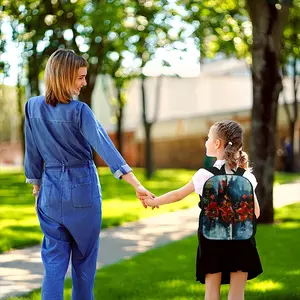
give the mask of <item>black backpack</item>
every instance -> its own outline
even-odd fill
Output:
[[[205,169],[214,174],[214,175],[205,182],[199,205],[202,210],[201,210],[199,223],[200,231],[207,239],[216,240],[246,240],[251,238],[255,233],[256,223],[255,225],[254,202],[254,194],[252,184],[247,178],[243,177],[245,170],[239,167],[233,174],[225,174],[225,163],[220,170],[215,167]]]

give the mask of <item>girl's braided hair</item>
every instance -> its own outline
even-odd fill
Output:
[[[225,153],[224,158],[228,164],[231,169],[235,169],[239,167],[246,169],[248,169],[249,164],[247,152],[242,151],[243,143],[243,137],[244,131],[240,124],[234,121],[228,120],[224,120],[226,121],[221,121],[214,124],[212,128],[217,138],[221,139],[224,143],[224,149]]]

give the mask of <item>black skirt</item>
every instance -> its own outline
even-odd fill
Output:
[[[256,243],[254,237],[248,240],[229,240],[231,241],[224,240],[210,240],[206,238],[200,233],[198,233],[199,246],[198,246],[196,266],[196,280],[204,284],[205,282],[205,275],[215,273],[222,272],[222,279],[221,284],[230,284],[230,272],[234,272],[239,271],[248,272],[248,280],[255,278],[263,272],[262,267],[256,247]]]

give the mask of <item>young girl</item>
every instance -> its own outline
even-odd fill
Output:
[[[36,205],[40,226],[44,234],[41,253],[45,271],[42,286],[42,299],[48,300],[52,299],[63,300],[64,280],[70,258],[72,262],[72,277],[73,283],[72,300],[89,300],[94,299],[93,290],[99,244],[99,236],[101,225],[102,209],[101,204],[102,200],[101,189],[96,167],[93,161],[92,147],[105,161],[117,179],[123,179],[134,187],[138,198],[142,195],[152,195],[139,182],[126,162],[116,149],[105,131],[96,119],[92,111],[85,103],[73,100],[72,95],[79,95],[81,89],[86,85],[87,61],[70,50],[59,49],[52,54],[47,62],[45,74],[46,95],[30,98],[25,107],[25,140],[26,144],[25,159],[25,166],[26,182],[33,185],[33,194],[36,198]]]
[[[220,299],[220,285],[230,283],[230,288],[228,298],[230,300],[240,300],[244,299],[244,291],[247,280],[257,277],[262,272],[262,268],[258,254],[254,237],[246,240],[211,240],[204,237],[200,230],[198,232],[199,242],[196,267],[196,280],[205,283],[205,300],[214,299]],[[242,151],[243,141],[243,131],[240,125],[233,121],[222,121],[214,124],[210,129],[206,143],[206,155],[212,157],[218,158],[213,167],[220,169],[225,163],[225,170],[226,174],[231,174],[239,167],[247,170],[242,174],[251,182],[254,191],[257,185],[257,182],[254,176],[248,169],[248,157],[246,153]],[[194,191],[201,196],[204,184],[213,174],[205,169],[199,169],[190,182],[181,188],[167,193],[159,197],[152,199],[145,197],[146,204],[153,207],[181,200],[190,194]],[[254,192],[254,209],[256,218],[258,218],[260,213],[259,205]]]

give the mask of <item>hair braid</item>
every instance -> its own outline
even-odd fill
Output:
[[[226,121],[221,121],[214,124],[213,127],[217,137],[221,139],[224,143],[224,158],[231,169],[235,169],[239,167],[246,169],[248,169],[248,156],[246,152],[242,151],[243,143],[243,137],[244,131],[239,123],[229,120],[224,120]]]

